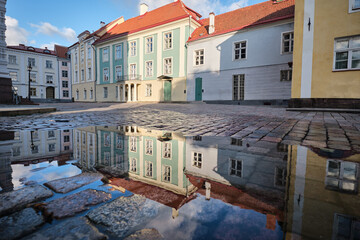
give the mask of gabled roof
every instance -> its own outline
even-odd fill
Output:
[[[67,56],[68,48],[63,46],[58,45],[54,45],[54,49],[57,56],[61,58],[67,58]]]
[[[197,21],[201,16],[200,14],[187,7],[181,0],[168,4],[151,11],[145,13],[145,14],[129,19],[122,23],[109,30],[104,36],[97,40],[94,44],[102,42],[119,37],[125,36],[130,34],[154,27],[171,22],[186,18],[190,16]]]
[[[202,26],[198,28],[192,33],[191,38],[187,41],[189,42],[226,33],[240,30],[246,28],[277,21],[295,17],[294,16],[295,6],[295,0],[288,0],[278,1],[268,0],[268,1],[246,7],[222,14],[215,16],[215,32],[211,34],[208,33],[209,25],[209,18],[203,19],[202,22]]]
[[[47,49],[47,48],[44,49],[40,48],[36,48],[31,46],[27,46],[23,44],[19,44],[18,46],[7,46],[7,48],[11,49],[24,51],[37,53],[40,54],[52,55],[56,56],[56,55],[55,51]]]

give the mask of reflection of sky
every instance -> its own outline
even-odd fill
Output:
[[[159,209],[158,215],[145,226],[149,228],[155,228],[167,239],[250,239],[282,239],[283,234],[279,225],[277,225],[275,231],[266,228],[266,215],[257,212],[252,210],[242,209],[239,207],[230,205],[218,200],[213,199],[206,201],[204,196],[200,195],[195,199],[183,206],[179,211],[179,216],[172,220],[172,212],[171,208],[164,206]]]
[[[71,164],[67,164],[62,166],[57,166],[57,161],[50,162],[52,163],[46,162],[36,164],[32,164],[28,166],[20,165],[21,164],[11,165],[13,171],[12,176],[13,180],[12,181],[14,185],[14,190],[24,187],[23,183],[30,181],[34,181],[38,183],[38,184],[42,184],[49,181],[61,178],[70,177],[81,173],[81,170],[75,166]],[[26,179],[20,183],[20,179],[25,177]]]

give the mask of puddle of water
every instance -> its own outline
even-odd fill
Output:
[[[107,176],[110,186],[98,181],[66,194],[55,194],[49,201],[90,188],[106,191],[112,193],[112,199],[134,193],[146,197],[153,206],[152,216],[131,227],[130,233],[143,228],[156,228],[165,238],[178,239],[265,239],[303,238],[346,239],[358,239],[360,231],[359,188],[360,154],[349,151],[298,146],[291,146],[267,142],[244,143],[237,138],[200,136],[189,137],[177,132],[169,132],[154,129],[150,130],[132,126],[96,126],[84,128],[55,130],[15,131],[4,141],[0,141],[0,187],[6,192],[24,187],[26,183],[36,182],[42,184],[48,181],[76,175],[84,171],[99,171]],[[98,206],[77,215],[82,216]]]

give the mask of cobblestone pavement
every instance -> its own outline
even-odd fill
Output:
[[[55,107],[59,110],[54,113],[12,117],[0,117],[0,130],[14,130],[48,128],[70,128],[97,125],[131,125],[157,129],[182,132],[186,135],[205,135],[230,136],[240,139],[244,142],[268,142],[290,144],[301,144],[307,146],[322,148],[326,147],[343,150],[353,150],[360,153],[360,114],[311,112],[287,112],[285,108],[266,106],[215,105],[209,104],[168,104],[134,103],[119,104],[113,103],[65,103],[61,104],[42,104],[41,107]]]

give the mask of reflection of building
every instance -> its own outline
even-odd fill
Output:
[[[80,128],[73,130],[74,139],[73,144],[74,148],[73,146],[74,153],[73,158],[79,160],[79,161],[81,165],[84,169],[93,169],[95,166],[97,162],[97,148],[96,127],[86,127],[84,128]]]
[[[348,157],[344,153],[343,156],[339,155],[339,151],[334,152],[337,158],[331,157],[331,151],[325,150],[328,154],[323,154],[328,157],[321,157],[317,154],[303,147],[291,147],[291,152],[289,165],[290,169],[289,173],[286,221],[287,222],[286,231],[288,232],[285,239],[291,239],[296,236],[300,236],[307,239],[359,239],[360,227],[360,213],[359,204],[360,200],[359,187],[360,156],[359,154]]]
[[[14,186],[12,182],[12,176],[11,159],[12,153],[11,148],[12,144],[17,140],[13,140],[3,141],[5,139],[1,139],[0,144],[0,188],[1,188],[0,192],[11,191],[13,190]]]
[[[6,26],[5,22],[6,10],[6,0],[0,0],[0,97],[1,95],[0,102],[1,104],[7,103],[7,104],[12,102],[11,80],[9,76],[9,72],[7,68],[6,51],[6,45],[5,36]]]
[[[282,149],[276,144],[271,147],[264,148],[265,152],[251,152],[236,139],[220,137],[197,137],[186,139],[186,174],[189,178],[192,184],[199,188],[198,192],[205,195],[207,199],[213,198],[217,198],[225,202],[245,208],[249,208],[268,215],[267,217],[268,221],[267,226],[274,230],[276,225],[276,220],[283,221],[284,200],[286,179],[287,157],[288,152],[286,146]]]

